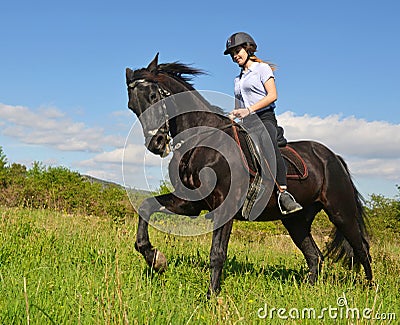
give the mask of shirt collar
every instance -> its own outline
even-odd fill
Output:
[[[255,64],[258,64],[258,62],[253,62],[251,66],[249,67],[247,72],[245,73],[244,72],[243,68],[241,71],[241,75],[247,74],[247,73],[252,72],[253,72],[253,70],[255,66]]]

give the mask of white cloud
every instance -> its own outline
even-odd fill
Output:
[[[349,165],[353,174],[361,176],[375,176],[395,181],[400,181],[400,125],[391,123],[384,121],[367,121],[363,119],[358,119],[354,116],[342,118],[338,115],[333,115],[322,118],[323,117],[305,115],[301,116],[297,116],[291,112],[286,112],[278,116],[278,121],[284,128],[287,139],[293,141],[303,139],[309,139],[323,143],[336,153],[344,157]]]
[[[333,115],[323,118],[306,115],[302,116],[296,116],[291,112],[287,112],[278,116],[279,122],[284,126],[287,137],[291,139],[312,139],[324,143],[342,153],[357,156],[367,157],[396,158],[400,156],[400,125],[391,123],[384,121],[374,121],[370,122],[363,119],[358,119],[353,116],[342,118],[338,115]]]
[[[56,108],[42,108],[38,110],[33,110],[26,107],[5,105],[0,103],[0,117],[2,127],[0,131],[2,135],[17,139],[24,144],[48,146],[63,151],[77,151],[100,152],[107,146],[120,146],[124,142],[122,137],[111,135],[106,135],[104,129],[97,127],[89,127],[82,122],[76,122],[65,116],[65,114]]]
[[[97,154],[92,158],[88,160],[83,161],[79,164],[82,166],[92,166],[99,163],[115,164],[120,165],[124,164],[129,165],[139,165],[156,166],[160,165],[160,158],[152,154],[147,151],[144,145],[133,144],[129,144],[126,148],[118,148],[110,151],[104,152]]]
[[[129,144],[124,148],[119,148],[109,151],[100,153],[89,159],[77,163],[77,166],[81,168],[88,169],[85,173],[95,177],[120,183],[124,183],[124,181],[131,186],[138,188],[147,188],[148,186],[146,180],[153,180],[152,173],[156,172],[157,176],[154,180],[157,185],[159,184],[158,178],[162,169],[168,167],[168,158],[162,160],[161,158],[147,151],[143,144]]]

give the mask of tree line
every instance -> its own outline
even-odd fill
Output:
[[[39,162],[34,162],[29,170],[25,165],[17,163],[9,164],[6,155],[0,145],[0,205],[8,207],[20,207],[38,209],[49,209],[66,213],[73,214],[104,216],[109,216],[118,221],[124,220],[135,213],[124,188],[116,184],[96,182],[76,172],[63,167],[48,167]]]

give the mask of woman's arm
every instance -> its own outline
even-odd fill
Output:
[[[277,100],[277,91],[274,78],[270,78],[264,83],[264,87],[267,93],[267,95],[261,99],[261,100],[254,104],[249,107],[250,112],[254,112],[265,107],[266,107],[271,104]]]

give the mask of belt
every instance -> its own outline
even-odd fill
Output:
[[[274,112],[274,110],[276,106],[273,104],[270,105],[264,108],[260,109],[255,112],[257,114],[267,112]]]

